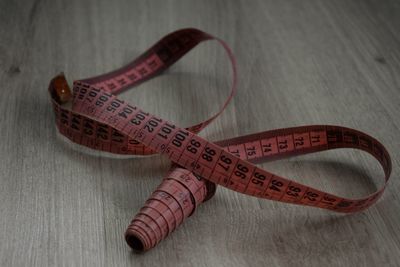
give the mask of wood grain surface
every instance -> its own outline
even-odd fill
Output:
[[[386,1],[262,1],[194,1],[108,1],[50,0],[22,1],[0,0],[0,141],[0,266],[400,266],[400,172],[400,2],[396,0]],[[122,159],[106,157],[77,148],[62,140],[56,133],[47,88],[49,80],[63,70],[70,82],[109,71],[130,61],[167,33],[185,27],[196,27],[224,39],[233,49],[238,61],[239,73],[239,91],[227,111],[200,134],[211,141],[269,129],[310,124],[335,124],[359,129],[375,136],[388,148],[393,160],[393,174],[383,198],[367,211],[352,215],[341,215],[328,211],[256,199],[219,188],[215,197],[201,207],[177,230],[155,248],[144,254],[134,254],[125,243],[123,234],[132,217],[160,182],[171,162],[160,156],[132,159]],[[124,94],[123,98],[182,126],[198,122],[218,110],[229,92],[230,77],[228,61],[216,43],[210,42],[197,48],[160,77]],[[371,193],[381,182],[382,172],[377,162],[363,152],[349,150],[338,150],[262,164],[264,168],[307,184],[345,196],[355,197]]]

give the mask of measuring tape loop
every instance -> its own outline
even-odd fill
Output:
[[[72,96],[63,74],[56,77],[49,84],[58,130],[74,142],[92,148],[119,154],[144,155],[158,153],[166,155],[175,165],[129,226],[126,237],[130,246],[139,250],[146,250],[154,246],[183,222],[186,217],[190,216],[198,205],[211,197],[215,191],[215,185],[220,185],[235,191],[251,196],[295,204],[311,206],[346,213],[361,211],[376,202],[383,192],[391,172],[391,162],[389,154],[383,145],[374,138],[362,132],[345,127],[329,125],[314,125],[272,130],[215,142],[208,141],[196,134],[214,120],[225,108],[235,93],[237,82],[236,64],[232,52],[222,40],[195,29],[184,29],[167,35],[137,59],[121,69],[99,76],[74,82]],[[231,93],[222,107],[218,112],[205,121],[185,129],[117,98],[116,94],[128,88],[154,77],[170,66],[198,44],[207,40],[216,40],[224,47],[232,64],[233,79]],[[256,166],[253,163],[328,150],[338,148],[360,149],[373,155],[383,167],[385,178],[385,184],[371,195],[358,199],[351,199],[337,196],[285,178]]]

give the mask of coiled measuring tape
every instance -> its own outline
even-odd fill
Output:
[[[153,247],[181,224],[186,217],[190,216],[198,205],[212,197],[217,184],[241,193],[256,197],[295,204],[311,206],[346,213],[361,211],[372,205],[383,193],[391,172],[391,159],[385,147],[374,138],[362,132],[341,126],[317,125],[272,130],[211,143],[196,134],[213,121],[226,107],[236,91],[237,78],[235,59],[229,47],[220,39],[196,29],[182,29],[167,35],[131,63],[115,71],[96,77],[73,82],[73,95],[62,73],[51,80],[49,89],[59,132],[75,143],[95,149],[117,154],[144,155],[159,153],[167,155],[173,164],[170,171],[130,224],[125,235],[127,243],[135,250],[144,251]],[[230,95],[221,109],[210,118],[205,121],[185,129],[178,126],[117,98],[116,94],[126,89],[156,76],[173,64],[198,44],[208,40],[215,40],[223,46],[232,64],[233,81]],[[337,196],[290,180],[258,167],[253,163],[328,150],[337,148],[354,148],[368,152],[376,158],[384,169],[385,183],[380,189],[368,196],[360,199],[350,199]]]

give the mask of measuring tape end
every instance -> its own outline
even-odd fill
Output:
[[[71,90],[67,82],[63,73],[61,73],[52,79],[50,83],[49,90],[54,99],[60,104],[63,104],[68,102],[72,99],[72,95]]]

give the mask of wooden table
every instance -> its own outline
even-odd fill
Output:
[[[0,266],[308,266],[400,266],[399,140],[400,132],[400,4],[396,1],[159,1],[12,1],[0,0],[0,81],[2,89],[0,100],[0,204]],[[196,27],[224,39],[233,49],[239,64],[239,91],[227,110],[201,134],[208,139],[217,140],[269,129],[310,124],[336,124],[359,129],[373,135],[389,148],[393,162],[392,178],[382,199],[367,211],[352,215],[344,215],[322,210],[256,199],[219,188],[215,197],[204,205],[176,231],[154,249],[144,254],[133,254],[125,242],[123,234],[130,220],[158,184],[171,163],[165,158],[160,156],[133,159],[119,159],[90,154],[60,139],[56,133],[47,88],[49,79],[63,70],[70,82],[111,70],[131,60],[168,32],[184,27]],[[199,47],[163,75],[125,94],[123,98],[182,126],[198,122],[217,110],[229,93],[230,76],[227,59],[216,43],[210,42]],[[350,150],[338,150],[263,164],[264,168],[331,192],[351,197],[368,194],[381,184],[382,172],[377,162],[363,152]]]

